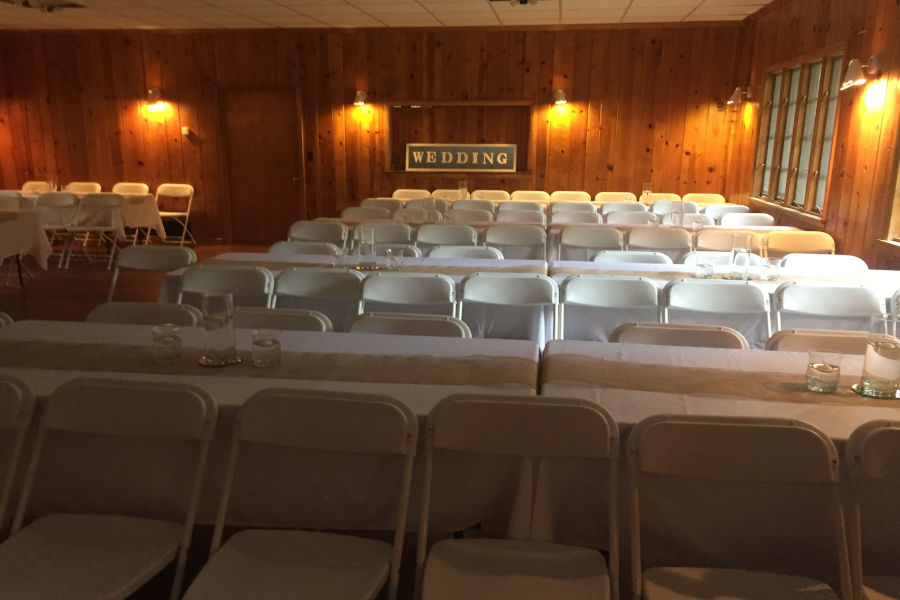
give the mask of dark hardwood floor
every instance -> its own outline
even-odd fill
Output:
[[[29,256],[23,262],[34,277],[25,279],[25,285],[20,287],[14,259],[5,259],[0,266],[0,311],[8,313],[13,319],[83,320],[90,310],[106,300],[112,278],[113,270],[107,270],[105,260],[95,256],[92,261],[75,256],[71,262],[69,269],[58,269],[56,258],[52,256],[47,271],[41,270]],[[156,302],[163,277],[162,273],[143,271],[122,270],[116,288],[114,300]],[[266,252],[267,246],[243,245],[202,245],[194,248],[200,261],[227,251],[243,251]]]

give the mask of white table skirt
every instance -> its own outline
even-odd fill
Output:
[[[122,218],[124,227],[144,229],[152,229],[162,240],[166,239],[165,229],[158,209],[155,196],[151,194],[129,195],[123,195],[125,201],[122,206]]]
[[[22,209],[17,211],[3,211],[6,215],[13,214],[13,219],[0,218],[0,258],[12,257],[22,253],[31,255],[42,269],[47,269],[48,258],[53,252],[35,211],[31,209]]]

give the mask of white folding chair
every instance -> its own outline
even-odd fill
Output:
[[[704,207],[702,211],[705,214],[713,218],[716,223],[720,225],[721,217],[726,214],[739,213],[749,213],[750,209],[749,206],[738,204],[712,204]]]
[[[870,514],[877,520],[876,508],[880,506],[895,506],[896,494],[900,480],[900,422],[893,420],[879,420],[866,423],[858,427],[849,437],[846,448],[846,465],[850,475],[850,507],[847,526],[849,535],[852,577],[854,584],[854,598],[870,600],[888,600],[900,598],[900,570],[896,570],[896,543],[886,561],[893,567],[889,572],[878,574],[864,571],[866,545],[862,538],[863,531],[872,531],[872,517],[864,524],[864,517]]]
[[[509,201],[525,201],[536,202],[544,204],[548,203],[550,200],[550,196],[547,192],[540,190],[515,190],[510,195]]]
[[[405,207],[394,212],[391,218],[395,221],[403,223],[416,223],[443,222],[443,214],[436,210],[432,210],[424,208]]]
[[[454,315],[456,311],[456,284],[450,277],[440,274],[405,272],[373,272],[363,282],[361,304],[361,312],[399,312]]]
[[[494,221],[494,217],[493,212],[487,210],[458,208],[455,205],[444,214],[444,222],[451,224],[463,224],[486,223],[490,223]]]
[[[591,195],[584,191],[576,191],[558,190],[551,193],[549,199],[550,203],[559,203],[563,202],[568,203],[586,203],[587,206],[590,206],[591,199]]]
[[[69,242],[69,236],[66,230],[71,224],[75,215],[78,199],[74,194],[67,192],[45,192],[38,196],[36,202],[36,211],[38,218],[52,245],[57,238],[62,238],[63,248],[59,254],[58,268],[62,268]]]
[[[592,260],[599,250],[622,250],[624,243],[622,232],[615,228],[599,227],[588,227],[570,226],[563,229],[560,235],[559,250],[559,260],[570,260],[583,261]]]
[[[749,234],[751,237],[751,251],[758,254],[762,254],[765,249],[764,235],[748,230],[732,229],[704,229],[697,232],[695,238],[695,250],[702,251],[719,251],[730,252],[732,248],[735,234]]]
[[[174,183],[163,183],[158,186],[156,192],[157,207],[164,207],[170,202],[176,202],[180,205],[174,210],[160,209],[159,214],[163,221],[170,220],[174,222],[181,231],[181,235],[172,240],[166,239],[166,243],[177,243],[182,246],[188,237],[192,244],[196,245],[196,241],[189,228],[189,222],[194,192],[193,186],[188,184]]]
[[[356,317],[348,329],[352,333],[370,333],[404,335],[431,336],[465,338],[471,338],[471,332],[465,322],[453,316],[409,313],[368,312]]]
[[[813,273],[817,272],[826,273],[858,273],[868,271],[869,267],[865,261],[857,256],[840,254],[789,253],[781,259],[780,266],[786,270],[804,273]]]
[[[0,311],[0,327],[4,327],[12,324],[14,321],[13,319],[8,313]]]
[[[460,200],[470,198],[469,194],[467,190],[462,190],[454,188],[440,188],[432,190],[431,195],[435,200],[440,199],[450,203]]]
[[[274,287],[274,274],[264,267],[252,265],[191,265],[183,272],[180,290],[177,297],[177,302],[199,306],[199,296],[205,293],[232,292],[234,306],[271,306]]]
[[[600,211],[603,216],[607,216],[610,213],[619,211],[632,212],[648,212],[648,207],[641,203],[631,200],[615,200],[613,201],[607,201],[600,207]]]
[[[0,210],[19,210],[25,206],[25,201],[21,194],[17,191],[7,190],[0,190]]]
[[[608,191],[606,192],[598,192],[594,197],[594,202],[603,205],[613,202],[636,202],[637,198],[635,194],[631,192],[622,192]]]
[[[490,212],[492,215],[496,210],[496,205],[494,201],[490,199],[481,199],[475,198],[475,192],[473,192],[473,197],[470,199],[455,201],[452,206],[452,210],[464,209],[471,210],[484,210]]]
[[[775,224],[774,216],[766,213],[733,212],[722,215],[719,220],[721,225],[727,227],[740,227],[763,226],[770,226]]]
[[[606,224],[615,225],[643,225],[654,224],[658,222],[658,216],[652,213],[646,211],[624,210],[617,210],[606,213],[604,219]]]
[[[429,197],[427,198],[413,198],[406,201],[405,208],[423,209],[429,211],[436,211],[440,213],[446,212],[451,206],[447,200],[440,198]]]
[[[8,531],[6,517],[14,481],[19,465],[26,433],[30,425],[35,404],[34,395],[30,387],[22,381],[8,375],[0,375],[0,442],[0,446],[3,450],[0,454],[0,542],[5,536],[1,533]]]
[[[445,258],[473,258],[504,259],[502,252],[498,248],[487,246],[465,246],[447,245],[445,246],[436,246],[429,251],[428,257]]]
[[[820,329],[784,329],[774,333],[769,339],[766,345],[766,350],[779,351],[794,351],[805,352],[809,350],[818,348],[838,351],[844,354],[851,354],[864,355],[868,346],[868,333],[864,331]]]
[[[658,264],[673,264],[672,259],[666,254],[662,252],[652,251],[624,250],[602,250],[593,255],[592,261],[598,263],[635,263]]]
[[[559,201],[553,202],[550,206],[551,215],[560,212],[586,212],[599,214],[596,206],[588,200],[589,201]]]
[[[499,210],[495,219],[495,223],[520,223],[535,224],[545,228],[546,225],[546,216],[543,211],[529,210],[509,210],[505,211]]]
[[[661,298],[662,310],[661,322],[668,323],[716,325],[730,327],[739,331],[753,348],[763,348],[771,333],[768,295],[758,287],[748,281],[736,281],[705,279],[686,279],[682,278],[671,281],[664,287]]]
[[[409,225],[405,223],[378,223],[360,222],[353,230],[353,244],[354,248],[358,246],[360,233],[361,229],[367,227],[372,229],[374,233],[374,240],[376,244],[384,243],[395,244],[413,244],[415,239],[415,230]]]
[[[715,225],[715,221],[711,216],[700,213],[681,213],[672,211],[661,216],[661,224],[666,225],[672,225],[690,228],[710,226]]]
[[[427,224],[419,227],[416,237],[416,244],[426,255],[434,247],[442,245],[467,245],[476,246],[478,239],[477,231],[469,225],[455,224]]]
[[[388,243],[374,243],[373,249],[376,256],[388,256],[389,253],[394,256],[407,257],[415,257],[417,258],[422,256],[422,252],[419,248],[412,244]]]
[[[464,278],[460,285],[459,317],[466,322],[472,332],[472,337],[533,340],[543,347],[545,341],[556,337],[556,316],[559,294],[558,286],[554,280],[544,275],[527,273],[512,273],[476,272]]]
[[[569,224],[602,223],[602,218],[598,213],[585,211],[556,211],[551,213],[550,224]]]
[[[680,202],[682,198],[679,194],[671,193],[651,192],[646,197],[642,195],[639,201],[643,202],[646,198],[649,207],[658,202]]]
[[[21,186],[20,191],[24,194],[34,195],[35,194],[39,195],[40,194],[55,191],[56,186],[49,181],[28,180]]]
[[[98,237],[101,244],[105,244],[108,249],[107,269],[111,269],[118,247],[118,239],[124,238],[124,229],[121,214],[121,210],[124,199],[120,194],[106,193],[88,193],[81,198],[77,205],[74,216],[70,224],[66,227],[68,246],[64,263],[64,268],[68,268],[72,257],[74,237],[80,234],[87,236],[95,233]]]
[[[148,302],[106,302],[93,308],[85,317],[85,322],[154,325],[164,323],[172,323],[184,326],[197,326],[203,324],[203,316],[200,310],[193,306],[183,304]]]
[[[492,189],[477,189],[472,192],[469,199],[476,200],[485,200],[490,201],[493,203],[506,201],[510,200],[510,195],[506,190]]]
[[[680,415],[661,415],[647,418],[636,425],[629,435],[627,447],[631,520],[632,590],[635,596],[649,600],[668,598],[791,598],[848,599],[852,597],[848,551],[839,488],[840,475],[837,450],[830,439],[812,426],[796,421],[777,419]],[[814,497],[813,504],[827,512],[830,520],[824,526],[830,527],[834,536],[835,572],[839,575],[841,594],[837,595],[826,583],[804,576],[718,566],[655,566],[645,570],[642,562],[646,540],[653,537],[654,531],[643,531],[641,518],[643,483],[660,479],[698,484],[717,482],[724,485],[742,486],[750,494],[757,490],[767,493],[770,486],[783,485],[775,510],[795,504],[790,493],[798,487]],[[720,505],[710,505],[710,512],[728,510]]]
[[[861,285],[790,281],[780,285],[773,294],[773,308],[775,313],[776,329],[806,328],[811,329],[824,328],[868,331],[870,314],[884,312],[884,301],[878,298],[875,293]]]
[[[506,259],[546,260],[546,231],[541,225],[506,223],[504,224],[497,224],[489,226],[485,232],[485,245],[498,248]]]
[[[515,199],[499,203],[497,207],[498,214],[509,211],[534,211],[544,213],[544,205],[539,202],[528,200]]]
[[[185,600],[226,600],[234,598],[292,598],[308,594],[316,598],[376,598],[387,582],[386,599],[396,600],[418,426],[416,417],[410,408],[395,398],[383,395],[291,389],[268,389],[251,396],[239,409],[211,546],[211,557],[184,595]],[[351,535],[292,529],[243,529],[222,543],[231,494],[241,483],[240,455],[247,450],[299,457],[303,451],[325,456],[351,457],[361,462],[370,458],[386,462],[383,484],[391,489],[395,497],[393,543]],[[319,495],[322,502],[333,502],[333,496],[350,496],[356,494],[352,478],[326,496],[321,490],[320,477],[297,468],[291,482],[304,479],[308,484],[291,487],[304,497]],[[372,474],[363,468],[356,476],[368,479]]]
[[[125,599],[174,560],[175,568],[170,598],[178,598],[199,499],[208,449],[216,423],[217,407],[210,395],[194,386],[161,381],[77,379],[64,383],[51,394],[44,405],[10,538],[0,546],[0,588],[8,598],[92,598]],[[76,488],[77,504],[88,512],[44,514],[23,528],[33,490],[40,490],[41,474],[54,464],[58,469],[60,456],[44,448],[60,436],[89,450],[90,459],[65,456],[67,483]],[[103,497],[115,487],[131,489],[133,515],[91,513],[92,492]],[[140,469],[126,458],[132,454],[100,450],[112,443],[140,443],[147,449]],[[173,496],[176,489],[181,497],[168,507],[167,515],[158,517],[146,508]],[[168,472],[180,474],[163,480],[161,486],[159,474]],[[186,453],[173,458],[172,451],[176,448]]]
[[[666,323],[644,322],[630,322],[621,324],[609,334],[609,342],[678,346],[703,347],[726,349],[749,349],[749,345],[744,336],[734,329],[723,326],[694,324],[690,325]]]
[[[559,328],[560,338],[567,339],[597,341],[607,341],[611,332],[622,323],[632,321],[655,321],[659,320],[657,288],[650,279],[637,276],[613,276],[584,274],[568,276],[560,285]]]
[[[398,188],[392,194],[392,198],[404,200],[432,197],[430,193],[427,189],[411,188]]]
[[[693,202],[699,205],[716,205],[723,204],[727,201],[723,195],[716,193],[688,193],[683,195],[682,199],[686,202]]]
[[[111,192],[123,195],[143,195],[149,193],[149,187],[146,183],[132,182],[117,182],[112,187]]]
[[[193,249],[184,247],[143,245],[145,246],[125,246],[117,255],[112,280],[106,301],[112,301],[120,273],[122,269],[149,271],[166,272],[189,266],[197,262],[197,257]]]
[[[631,250],[645,250],[661,252],[669,256],[673,262],[677,261],[686,253],[692,250],[692,235],[688,231],[678,228],[636,228],[629,231],[626,240],[626,249]]]
[[[342,249],[347,249],[347,242],[349,234],[349,228],[343,223],[331,221],[311,221],[301,220],[293,223],[289,229],[287,239],[290,241],[310,241],[329,242],[337,246]]]
[[[269,329],[326,332],[333,330],[331,322],[326,315],[318,311],[301,309],[253,307],[234,307],[234,324],[235,328],[254,329]]]
[[[650,207],[650,211],[655,214],[661,216],[674,212],[678,212],[686,214],[699,212],[699,208],[696,203],[676,200],[660,200],[653,203]]]
[[[330,242],[301,241],[295,240],[274,242],[268,249],[268,253],[276,256],[309,255],[340,256],[342,252],[340,247]]]
[[[373,197],[364,199],[360,204],[361,207],[373,207],[387,209],[391,214],[398,209],[403,208],[404,204],[403,200],[396,198]]]
[[[444,399],[430,411],[426,427],[424,489],[422,495],[417,556],[417,596],[424,600],[493,600],[499,598],[530,600],[556,598],[614,600],[618,598],[618,576],[619,558],[617,494],[618,460],[618,427],[608,412],[594,403],[570,398],[459,394]],[[446,453],[472,460],[520,459],[522,479],[533,485],[527,487],[530,502],[524,516],[530,526],[520,539],[476,538],[442,539],[429,547],[429,515],[435,480],[440,480],[441,456]],[[606,514],[599,517],[609,530],[606,544],[609,555],[609,565],[596,549],[547,541],[533,527],[537,491],[541,468],[546,463],[571,461],[594,466],[592,481],[579,481],[576,485],[589,485],[596,505],[607,504]]]
[[[102,192],[102,185],[96,182],[74,181],[63,187],[65,191],[78,195],[96,194]]]
[[[729,251],[698,250],[685,253],[679,262],[687,266],[695,266],[699,264],[726,265],[731,265],[732,253]],[[749,253],[749,267],[760,266],[766,264],[766,260],[754,253]]]
[[[341,219],[360,221],[370,219],[391,219],[393,214],[397,211],[392,211],[386,208],[371,206],[356,206],[344,208],[341,212]]]
[[[346,331],[353,318],[359,314],[364,275],[357,271],[349,269],[315,268],[294,268],[280,272],[276,280],[273,306],[280,308],[295,308],[313,310],[323,313],[329,318],[335,331]]]

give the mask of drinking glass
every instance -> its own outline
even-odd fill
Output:
[[[366,269],[374,268],[375,262],[375,251],[374,247],[375,241],[375,231],[373,227],[369,226],[359,226],[359,267]]]
[[[403,251],[399,248],[389,248],[385,249],[387,261],[387,270],[392,271],[399,271],[402,266]]]
[[[647,205],[651,204],[652,200],[652,183],[644,183],[642,187],[641,200],[640,198],[641,203]]]
[[[273,329],[251,329],[251,336],[252,341],[251,352],[252,366],[264,368],[273,367],[280,365],[281,359],[280,331]]]
[[[729,279],[738,279],[745,280],[749,279],[749,271],[752,234],[734,234],[732,240]]]
[[[199,362],[206,366],[224,366],[240,362],[236,354],[233,316],[234,312],[232,292],[222,293],[203,293],[201,303],[201,308],[203,315],[205,334],[205,351]]]
[[[897,337],[896,317],[889,313],[876,313],[871,316],[867,347],[864,362],[862,378],[856,389],[862,395],[875,398],[896,398],[900,381],[900,341]]]
[[[155,363],[163,363],[170,362],[180,357],[182,353],[182,341],[180,337],[180,326],[172,323],[162,323],[150,327],[152,339],[152,354]]]
[[[836,351],[821,349],[809,349],[808,354],[808,364],[806,373],[807,387],[810,391],[822,393],[832,393],[836,390],[840,376],[841,353]]]
[[[428,197],[423,199],[424,219],[426,223],[435,223],[437,220],[436,214],[435,203],[434,198]]]

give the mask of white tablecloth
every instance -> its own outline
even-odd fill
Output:
[[[165,229],[156,203],[156,197],[152,194],[145,194],[141,195],[123,195],[125,201],[122,207],[122,219],[125,227],[143,229],[153,229],[162,240],[166,239]]]
[[[24,209],[16,211],[0,211],[0,258],[11,257],[23,253],[33,256],[40,267],[46,270],[49,257],[52,253],[52,249],[34,210]]]

